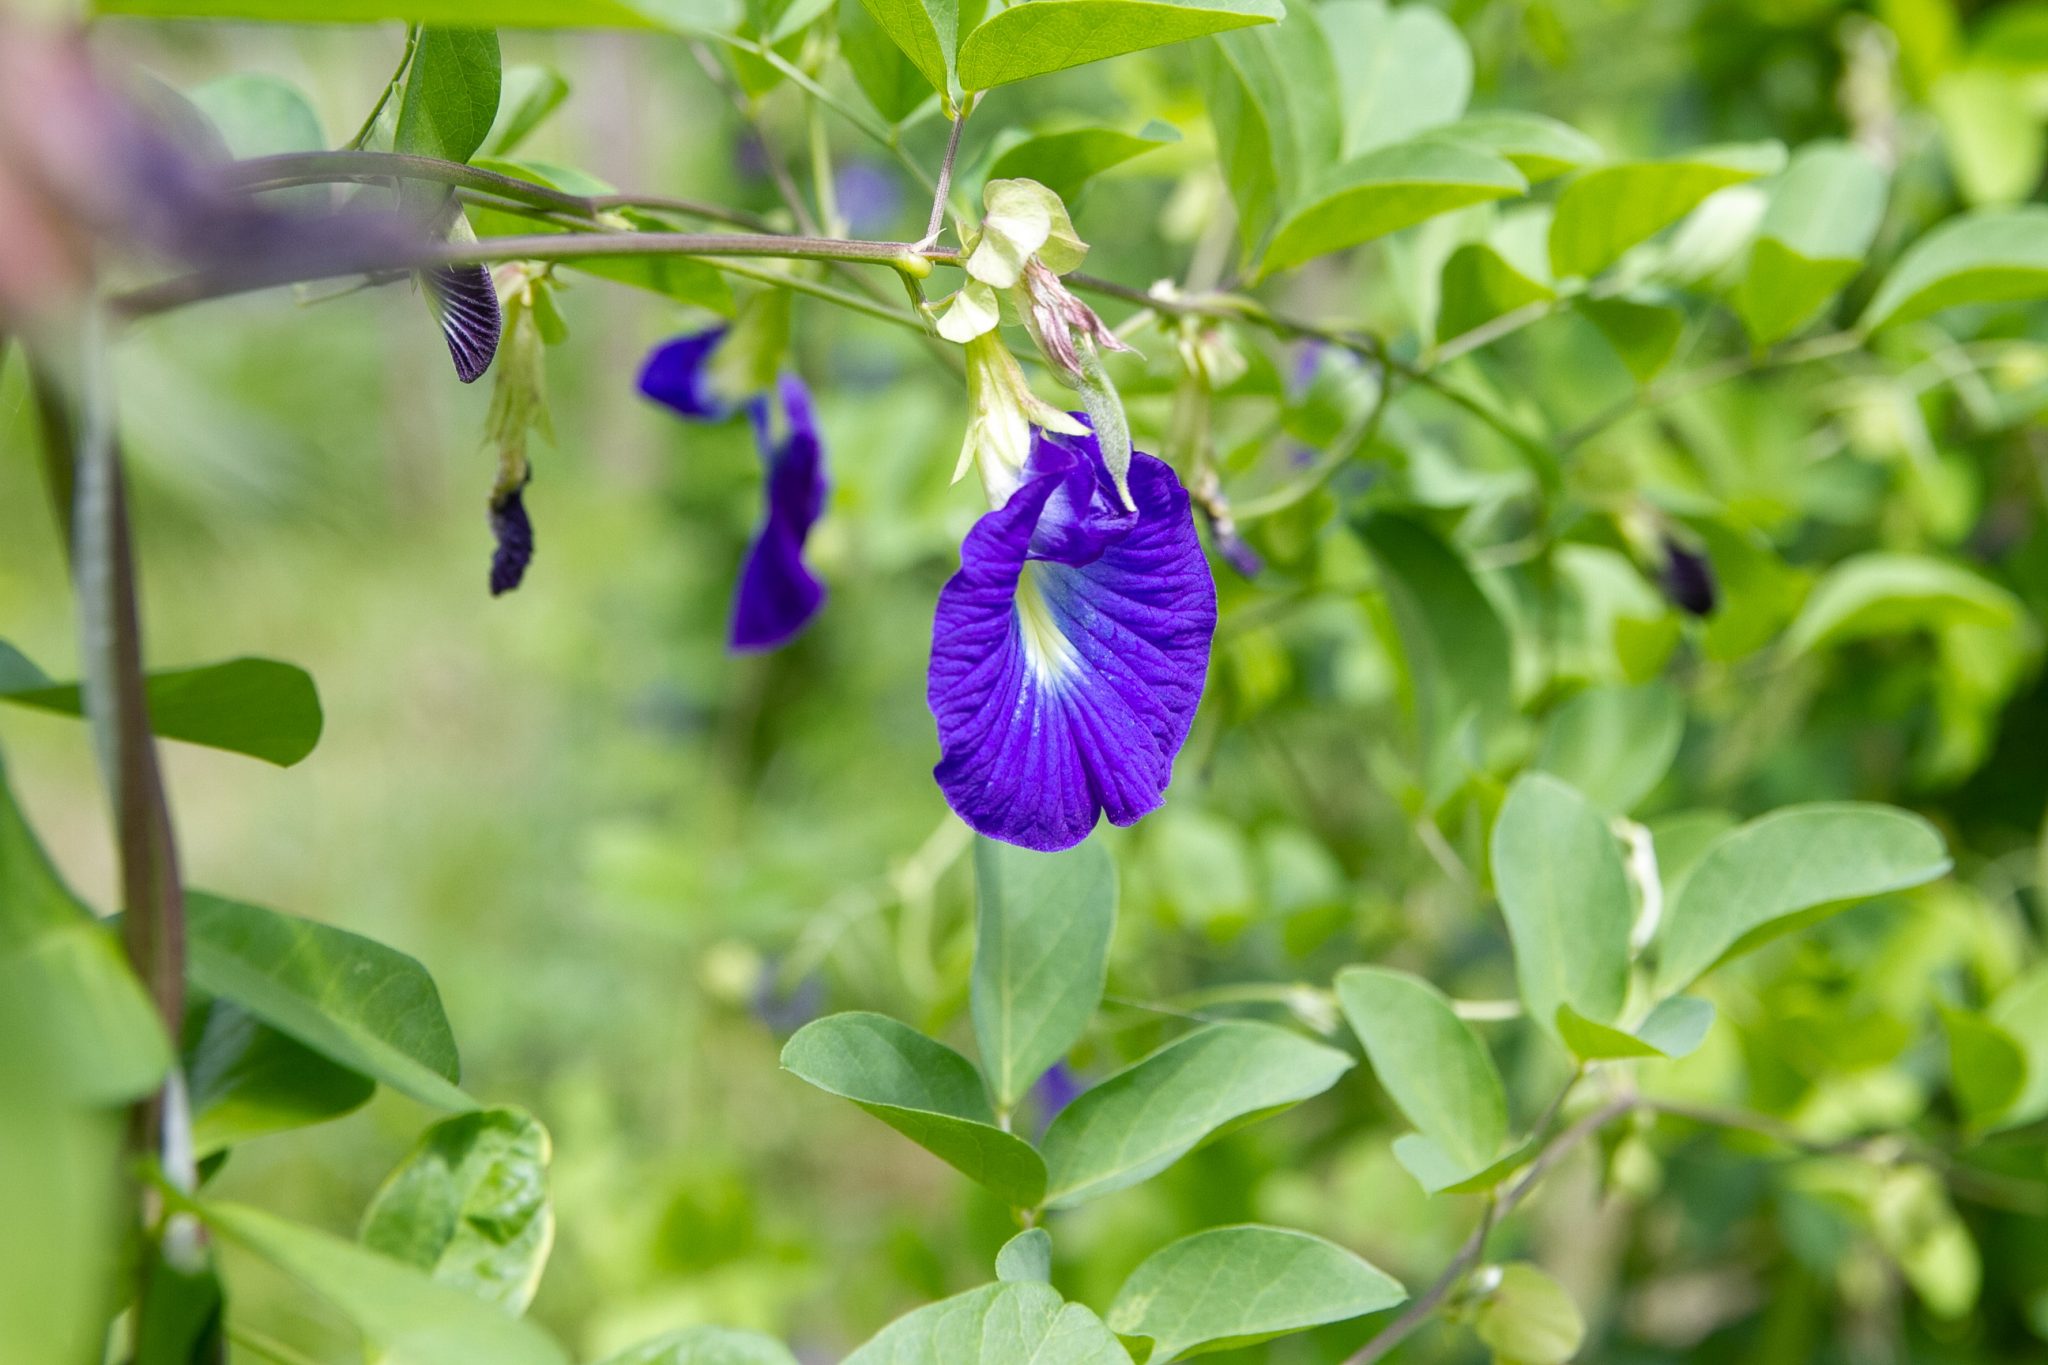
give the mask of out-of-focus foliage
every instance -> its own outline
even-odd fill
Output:
[[[160,733],[232,753],[165,747],[194,899],[185,1058],[205,1183],[189,1203],[228,1284],[229,1359],[355,1360],[365,1339],[401,1362],[957,1360],[970,1326],[986,1360],[1340,1362],[1453,1265],[1491,1200],[1516,1202],[1399,1361],[2022,1362],[2048,1351],[2048,904],[2043,888],[2048,408],[2048,7],[2029,0],[1481,0],[1264,4],[628,4],[245,4],[212,14],[619,26],[619,32],[505,32],[496,117],[401,90],[364,134],[572,192],[688,195],[798,230],[785,185],[834,232],[907,243],[921,236],[950,110],[972,101],[954,198],[1026,176],[1063,196],[1094,274],[1136,289],[1171,281],[1158,312],[1095,297],[1137,351],[1108,361],[1138,445],[1227,493],[1257,576],[1215,562],[1221,612],[1208,688],[1163,811],[1048,862],[973,840],[938,795],[923,679],[933,602],[981,505],[949,480],[965,417],[959,378],[915,332],[793,293],[786,362],[816,393],[833,488],[810,549],[832,606],[782,653],[727,654],[727,600],[758,506],[759,464],[741,425],[683,427],[631,396],[640,355],[761,288],[683,258],[533,268],[516,394],[461,389],[411,289],[313,286],[143,320],[114,349]],[[42,1334],[0,1342],[0,1363],[50,1365],[115,1262],[112,1104],[150,1089],[166,1055],[105,935],[43,861],[37,839],[97,906],[119,900],[77,690],[82,654],[21,360],[0,371],[0,637],[0,957],[0,1157],[0,1228],[49,1228],[34,1248],[0,1235],[0,1309]],[[239,156],[335,144],[369,112],[401,48],[400,26],[256,28],[108,17],[93,41],[184,92]],[[520,442],[537,551],[518,593],[487,598],[489,432]],[[1170,306],[1230,287],[1338,339]],[[426,29],[420,59],[483,69],[482,38]],[[1595,1118],[1531,1194],[1518,1185],[1547,1141]],[[483,236],[555,228],[470,202]],[[1044,1206],[1045,1246],[1011,1212]]]

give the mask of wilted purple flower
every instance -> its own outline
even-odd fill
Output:
[[[523,488],[515,487],[492,502],[489,518],[495,544],[490,570],[489,583],[491,595],[498,596],[517,588],[523,579],[534,553],[534,538],[531,522],[523,502]]]
[[[826,591],[802,560],[806,539],[822,510],[826,489],[822,449],[807,389],[799,378],[786,374],[777,381],[772,407],[769,394],[756,394],[743,401],[766,469],[766,515],[743,564],[735,594],[730,641],[736,651],[776,648],[795,635],[821,607]],[[716,328],[665,342],[650,355],[638,379],[641,393],[689,420],[716,421],[729,417],[735,408],[711,383],[710,366],[727,329]],[[780,435],[775,434],[779,409]]]
[[[1708,616],[1714,611],[1718,600],[1717,585],[1711,562],[1705,554],[1683,545],[1667,533],[1661,538],[1664,561],[1659,572],[1659,580],[1668,598],[1683,611],[1695,616]]]
[[[951,807],[977,832],[1044,852],[1070,847],[1086,837],[1104,811],[1117,825],[1128,825],[1159,806],[1203,689],[1216,619],[1215,590],[1194,529],[1189,497],[1166,463],[1135,453],[1128,478],[1136,510],[1124,511],[1094,436],[1067,437],[1039,430],[1019,486],[971,529],[962,546],[962,567],[940,591],[927,689],[943,752],[934,773]]]

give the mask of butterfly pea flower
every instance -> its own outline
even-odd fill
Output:
[[[1070,435],[1039,429],[1015,487],[972,527],[961,548],[961,568],[941,590],[935,620],[927,691],[943,754],[934,774],[950,806],[972,829],[1023,847],[1052,852],[1081,842],[1105,812],[1113,823],[1127,826],[1161,805],[1175,758],[1187,737],[1204,685],[1216,618],[1216,593],[1194,527],[1189,497],[1168,465],[1146,454],[1133,453],[1128,479],[1133,507],[1125,506],[1095,434]]]
[[[766,469],[766,513],[741,568],[733,603],[730,643],[736,651],[779,648],[801,630],[822,605],[826,590],[804,562],[803,553],[808,534],[822,512],[826,489],[823,452],[808,390],[798,377],[784,373],[773,382],[770,392],[758,392],[735,401],[720,381],[719,353],[730,337],[727,328],[717,328],[676,338],[654,350],[644,365],[638,383],[642,394],[692,421],[722,421],[741,408],[745,409]]]

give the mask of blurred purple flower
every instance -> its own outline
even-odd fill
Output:
[[[786,1037],[821,1015],[823,1008],[823,984],[816,972],[808,973],[786,988],[781,987],[781,972],[772,963],[760,972],[758,986],[751,1004],[751,1011],[762,1024],[779,1037]]]
[[[834,181],[834,189],[840,212],[852,232],[857,235],[879,234],[895,222],[904,202],[899,181],[891,172],[871,160],[854,160],[841,167]]]
[[[735,651],[779,648],[803,628],[822,605],[826,591],[802,559],[808,535],[821,513],[827,488],[822,447],[807,388],[795,375],[783,375],[772,396],[758,393],[743,400],[766,470],[764,519],[743,564],[734,597],[730,642]],[[712,384],[711,365],[727,329],[717,328],[672,339],[651,353],[638,378],[642,394],[692,421],[718,421],[730,416],[734,407]]]
[[[1659,573],[1660,583],[1668,599],[1688,614],[1702,617],[1712,614],[1718,604],[1718,587],[1711,562],[1705,554],[1687,547],[1667,533],[1662,539],[1664,561]]]
[[[1083,1092],[1085,1087],[1065,1061],[1055,1063],[1034,1085],[1032,1091],[1039,1138],[1043,1137],[1045,1129],[1058,1114]]]
[[[1216,617],[1215,589],[1193,525],[1190,500],[1169,466],[1142,452],[1134,455],[1128,481],[1137,510],[1124,511],[1094,436],[1066,437],[1038,429],[1019,486],[973,526],[961,548],[962,567],[942,589],[935,619],[927,694],[943,750],[935,775],[951,807],[975,830],[1023,847],[1052,852],[1084,840],[1105,811],[1114,824],[1129,825],[1162,804],[1175,757],[1187,736],[1205,681]]]

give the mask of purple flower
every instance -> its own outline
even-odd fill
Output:
[[[756,394],[744,402],[766,470],[766,515],[743,563],[734,598],[730,644],[736,650],[770,650],[790,640],[821,607],[826,591],[802,560],[805,542],[822,509],[826,491],[822,449],[808,392],[800,378],[784,374],[777,382],[774,395]],[[716,421],[729,417],[735,409],[710,380],[712,359],[727,333],[723,327],[681,337],[659,346],[646,360],[638,381],[643,394],[689,420]],[[779,407],[781,434],[777,439],[775,415]]]
[[[720,421],[731,415],[734,406],[715,392],[711,382],[710,361],[727,330],[721,326],[676,338],[656,348],[645,361],[638,382],[641,393],[689,420]]]
[[[1668,599],[1689,614],[1702,617],[1713,614],[1718,601],[1718,589],[1712,563],[1704,553],[1691,549],[1667,533],[1662,540],[1664,559],[1659,575],[1660,582]]]
[[[534,539],[531,521],[523,503],[523,486],[513,488],[491,504],[489,520],[495,543],[489,574],[490,593],[495,597],[516,589],[523,579],[534,553]]]
[[[1137,511],[1123,510],[1094,436],[1068,437],[1039,430],[1019,486],[971,529],[962,546],[962,567],[940,592],[927,690],[943,753],[934,773],[949,803],[965,822],[985,835],[1037,850],[1061,850],[1084,840],[1103,812],[1117,825],[1129,825],[1159,806],[1203,689],[1216,617],[1215,590],[1194,527],[1189,497],[1167,464],[1143,453],[1134,455],[1128,481]]]
[[[731,643],[736,650],[759,650],[776,648],[796,634],[822,605],[826,590],[802,561],[805,538],[820,515],[826,491],[821,448],[806,387],[796,376],[784,374],[776,387],[785,429],[781,441],[773,440],[767,396],[752,398],[746,407],[767,467],[767,514],[743,565],[734,604]]]
[[[1033,1085],[1032,1094],[1035,1100],[1039,1140],[1043,1140],[1044,1132],[1054,1118],[1087,1088],[1064,1060],[1056,1063]]]

